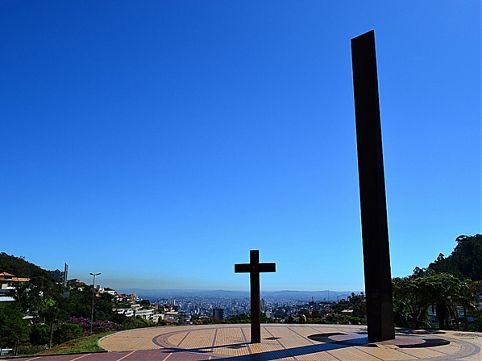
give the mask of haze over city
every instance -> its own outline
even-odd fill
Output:
[[[259,249],[262,262],[276,262],[278,272],[261,276],[264,290],[363,290],[363,275],[350,39],[375,28],[392,268],[393,277],[410,274],[415,266],[425,267],[441,253],[450,254],[458,235],[481,233],[481,215],[480,2],[418,1],[377,3],[335,2],[255,2],[191,2],[185,7],[175,6],[176,1],[114,2],[2,2],[0,12],[1,56],[0,121],[0,241],[4,252],[20,256],[47,269],[62,268],[65,260],[70,266],[70,276],[89,281],[89,272],[102,272],[98,282],[116,288],[165,288],[247,290],[248,276],[233,273],[233,263],[247,263],[250,249]]]

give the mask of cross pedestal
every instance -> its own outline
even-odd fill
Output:
[[[261,315],[260,302],[260,272],[276,272],[276,267],[275,263],[259,263],[259,250],[250,250],[250,263],[246,264],[235,264],[235,273],[250,273],[250,287],[251,309],[251,343],[260,343],[261,341],[260,319]]]

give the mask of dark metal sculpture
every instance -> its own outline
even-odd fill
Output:
[[[250,287],[251,309],[251,343],[260,343],[261,339],[260,318],[261,314],[260,303],[260,272],[276,272],[276,267],[275,263],[259,263],[259,250],[250,250],[250,264],[235,264],[235,273],[250,273]]]
[[[393,306],[387,218],[383,158],[380,118],[377,71],[374,31],[370,31],[351,40],[357,143],[363,247],[368,336],[369,342],[376,342],[395,338],[393,318]]]

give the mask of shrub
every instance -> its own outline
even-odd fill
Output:
[[[45,345],[49,343],[49,338],[50,328],[48,325],[42,324],[37,324],[32,326],[30,336],[29,338],[31,343],[34,345]]]
[[[66,323],[61,325],[58,329],[54,331],[54,343],[57,343],[56,344],[65,342],[82,336],[83,334],[83,330],[81,326],[77,324],[71,323]]]
[[[135,316],[127,319],[123,322],[122,327],[124,329],[129,329],[146,327],[155,326],[154,322],[151,321],[143,318],[139,316]]]
[[[115,322],[103,320],[95,320],[93,324],[93,333],[99,333],[114,330],[118,328],[118,326]],[[85,334],[90,334],[90,320],[86,318],[82,317],[72,317],[69,319],[69,323],[79,325],[83,330]]]
[[[98,321],[94,321],[93,328],[93,332],[96,333],[100,333],[113,330],[117,328],[118,325],[111,321],[101,320],[96,320]]]

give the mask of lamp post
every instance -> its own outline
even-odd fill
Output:
[[[94,273],[90,272],[90,275],[93,276],[93,280],[92,299],[91,314],[90,331],[90,335],[94,334],[93,333],[93,327],[94,313],[95,287],[95,277],[101,274],[100,272],[98,273]]]

